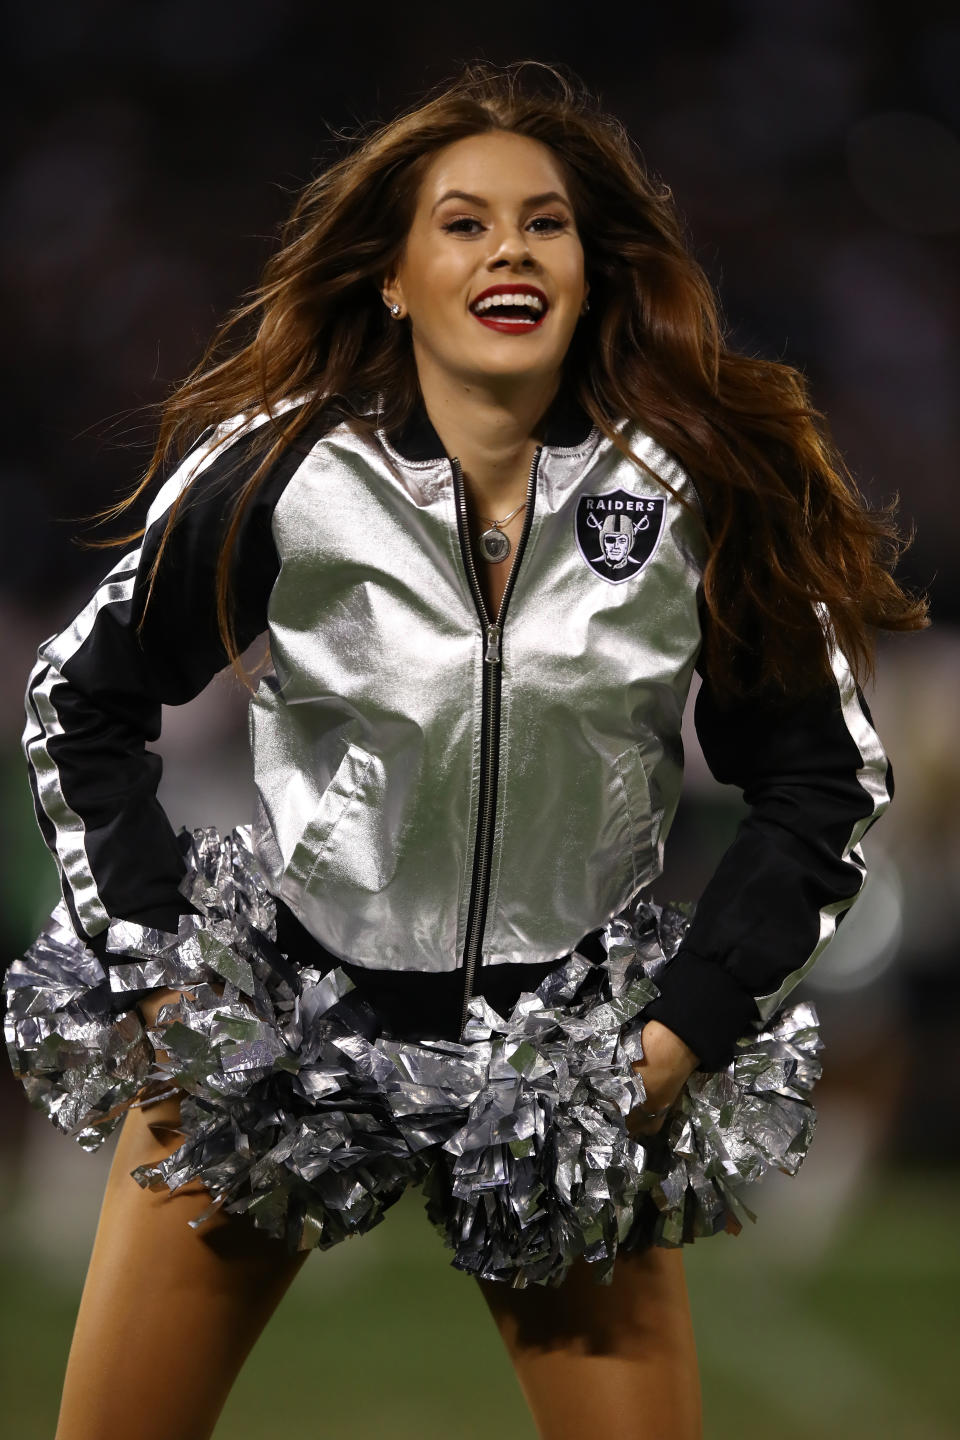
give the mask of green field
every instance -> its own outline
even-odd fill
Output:
[[[960,1256],[956,1233],[957,1185],[952,1175],[914,1177],[881,1171],[816,1254],[778,1258],[761,1221],[736,1238],[720,1235],[685,1251],[701,1359],[708,1440],[946,1440],[960,1434],[957,1375]],[[450,1437],[531,1440],[534,1433],[490,1319],[472,1281],[451,1269],[414,1192],[370,1236],[310,1260],[247,1364],[218,1429],[218,1440],[286,1440]],[[78,1266],[39,1267],[10,1246],[5,1257],[0,1332],[3,1434],[22,1440],[51,1440],[58,1390],[80,1283]]]

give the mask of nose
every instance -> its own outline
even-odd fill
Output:
[[[529,269],[535,262],[529,250],[527,238],[524,232],[513,229],[507,231],[494,251],[489,262],[491,269],[502,268],[506,266],[521,266]]]

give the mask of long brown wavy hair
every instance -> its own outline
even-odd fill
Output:
[[[828,678],[830,638],[835,638],[862,684],[873,668],[875,629],[910,631],[927,625],[925,601],[902,590],[891,574],[902,547],[892,509],[868,509],[797,369],[729,350],[716,296],[688,246],[669,187],[652,178],[621,123],[603,111],[571,73],[530,60],[503,67],[474,62],[408,112],[363,135],[300,192],[260,283],[220,325],[198,365],[161,406],[158,440],[149,468],[133,494],[105,514],[115,516],[135,499],[170,458],[183,454],[207,428],[238,414],[267,413],[258,442],[263,459],[237,492],[218,567],[218,620],[228,655],[240,667],[231,619],[230,561],[243,513],[275,460],[324,411],[361,427],[400,427],[421,396],[408,326],[390,320],[379,290],[404,248],[422,178],[436,151],[464,137],[502,129],[548,145],[564,170],[584,251],[591,301],[565,359],[564,379],[596,427],[629,456],[629,445],[614,427],[626,417],[637,421],[690,475],[702,503],[709,546],[702,587],[710,616],[705,665],[717,693],[731,697],[756,689],[787,696],[800,695]],[[163,544],[189,494],[188,486],[170,512]],[[303,395],[304,403],[275,415],[279,402]],[[365,413],[379,396],[380,415]]]

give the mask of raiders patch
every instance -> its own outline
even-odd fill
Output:
[[[666,497],[650,498],[617,489],[601,495],[587,495],[580,498],[575,521],[577,546],[584,560],[597,575],[612,584],[619,584],[637,575],[653,556],[663,529]]]

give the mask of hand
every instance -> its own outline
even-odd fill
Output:
[[[179,1089],[171,1091],[170,1082],[156,1080],[151,1082],[141,1091],[139,1099],[150,1129],[158,1140],[167,1143],[171,1135],[183,1134],[178,1130],[181,1098],[184,1092]],[[194,992],[169,988],[163,988],[150,991],[135,1006],[146,1028],[151,1031],[157,1029],[159,1012],[165,1006],[177,1003],[184,995],[191,1000],[195,998]],[[158,1062],[163,1063],[169,1059],[166,1050],[155,1047],[155,1057]],[[221,992],[223,987],[219,984],[213,987]]]
[[[192,992],[183,992],[173,989],[166,988],[151,991],[138,1002],[136,1007],[145,1026],[149,1030],[157,1029],[158,1014],[162,1007],[179,1002],[182,994]],[[156,1054],[158,1060],[163,1061],[167,1059],[166,1052],[157,1049]]]
[[[147,1029],[156,1029],[159,1012],[164,1006],[177,1003],[185,994],[191,1000],[195,999],[195,993],[191,990],[182,991],[168,988],[164,988],[151,991],[138,1001],[136,1007]],[[218,982],[207,982],[216,993],[222,995],[225,986]]]
[[[137,1002],[137,1008],[146,1028],[151,1029],[156,1028],[159,1011],[164,1006],[178,1002],[183,992],[167,988],[155,990],[150,992]]]
[[[647,1097],[641,1106],[635,1107],[627,1117],[626,1125],[630,1135],[643,1136],[658,1133],[666,1122],[667,1114],[651,1117],[640,1111],[657,1111],[673,1105],[689,1077],[699,1064],[699,1058],[676,1033],[657,1020],[651,1019],[641,1029],[640,1036],[644,1059],[632,1063],[632,1070],[642,1078]]]

